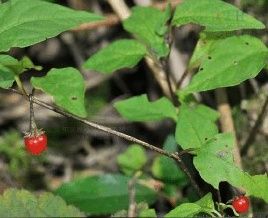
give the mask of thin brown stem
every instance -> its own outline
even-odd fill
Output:
[[[74,119],[86,125],[91,127],[102,131],[107,133],[108,134],[114,135],[130,142],[136,143],[148,149],[171,158],[177,161],[180,167],[190,179],[190,181],[197,192],[201,197],[202,193],[199,187],[189,171],[187,167],[184,163],[181,158],[182,155],[186,153],[185,151],[177,153],[171,153],[151,144],[124,133],[114,130],[111,128],[92,122],[72,114],[62,110],[56,107],[42,101],[34,97],[33,96],[32,101],[32,102],[49,110],[53,111],[66,117]],[[12,92],[23,96],[24,95],[20,92],[14,89],[7,89]],[[25,99],[29,101],[29,98],[28,97]]]
[[[241,150],[241,154],[242,156],[247,154],[248,150],[254,141],[258,132],[258,131],[264,120],[265,116],[267,112],[268,102],[268,96],[267,96],[263,106],[259,115],[254,125],[251,130],[245,143]]]

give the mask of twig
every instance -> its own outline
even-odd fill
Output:
[[[130,142],[136,143],[139,144],[148,149],[154,151],[171,158],[177,161],[179,164],[181,168],[189,178],[193,186],[196,190],[199,195],[203,195],[197,184],[182,160],[181,157],[181,153],[170,153],[158,147],[131,136],[121,132],[114,130],[110,128],[87,120],[77,116],[64,111],[56,107],[42,101],[34,97],[32,99],[33,103],[48,109],[49,110],[53,111],[66,117],[74,119],[91,127],[102,131],[115,136],[122,138]],[[23,96],[24,95],[20,92],[14,89],[7,89],[12,92]],[[185,150],[184,152],[183,150],[182,155],[185,154]],[[29,97],[24,99],[29,100]]]
[[[189,73],[189,71],[187,68],[182,75],[180,79],[177,83],[176,85],[176,89],[180,89],[182,84],[186,78]]]
[[[139,171],[137,172],[136,172],[134,176],[133,176],[131,180],[129,180],[128,184],[129,200],[128,217],[137,217],[137,206],[135,198],[136,198],[136,191],[135,186],[137,182],[137,179],[141,176],[141,172]]]
[[[217,89],[216,92],[216,97],[218,110],[220,114],[220,121],[222,132],[232,132],[235,138],[235,143],[233,149],[233,151],[234,161],[237,166],[242,169],[242,165],[241,158],[238,146],[237,144],[236,133],[233,120],[230,106],[228,101],[228,97],[225,89],[224,88],[220,89]]]
[[[76,28],[71,31],[77,32],[81,31],[92,30],[103,27],[110,27],[116,25],[120,23],[120,20],[117,14],[111,14],[106,16],[105,15],[105,19],[100,21],[87,23],[83,24]],[[157,3],[152,5],[152,6],[160,9],[164,9],[166,6],[167,2],[160,2],[162,3]],[[174,8],[177,4],[181,3],[181,0],[170,0],[171,6]]]
[[[258,132],[259,127],[261,126],[264,120],[265,116],[267,112],[268,102],[268,95],[265,100],[264,104],[258,117],[254,125],[251,130],[245,143],[241,150],[241,154],[242,156],[247,154],[249,147],[251,146],[255,139]]]

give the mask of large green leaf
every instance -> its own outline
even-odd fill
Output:
[[[123,153],[117,156],[117,162],[121,169],[125,174],[130,175],[134,173],[135,171],[139,170],[146,164],[147,160],[146,152],[144,148],[139,145],[135,144],[133,144]]]
[[[231,31],[241,29],[263,29],[266,27],[261,22],[250,16],[244,13],[237,8],[232,5],[220,0],[184,0],[183,3],[179,4],[176,9],[173,19],[172,23],[178,26],[190,23],[198,24],[206,27],[206,31]]]
[[[101,19],[101,17],[87,12],[77,11],[59,5],[38,0],[11,0],[0,5],[0,51],[8,51],[12,47],[25,47],[55,36],[64,31],[86,22],[96,21]]]
[[[76,115],[83,117],[87,116],[84,103],[84,98],[85,86],[83,78],[79,71],[74,68],[68,67],[70,68],[54,69],[50,70],[46,76],[38,78],[34,76],[31,80],[32,85],[36,88],[42,90],[53,97],[57,105]]]
[[[85,212],[91,215],[95,215],[108,214],[116,212],[128,208],[128,182],[130,178],[125,176],[119,175],[103,175],[97,176],[89,177],[75,181],[65,184],[55,191],[64,199],[68,202],[76,206]],[[137,184],[136,187],[136,198],[137,202],[146,202],[150,204],[154,202],[156,198],[155,192],[147,187]]]
[[[202,212],[203,213],[213,214],[215,211],[214,204],[211,193],[209,193],[202,198],[194,203],[184,203],[178,206],[165,215],[165,218],[170,217],[193,217],[198,214]]]
[[[260,175],[252,176],[247,173],[243,171],[234,164],[232,152],[234,143],[234,139],[233,135],[229,133],[219,134],[213,138],[209,140],[198,150],[197,155],[194,159],[194,164],[196,168],[199,172],[201,177],[215,188],[218,189],[219,183],[225,181],[236,187],[242,188],[246,190],[246,194],[261,198],[268,202],[268,179],[267,175]]]
[[[176,121],[177,114],[176,113],[176,109],[173,105],[167,98],[163,97],[155,101],[151,102],[148,100],[147,95],[143,94],[143,95],[132,97],[128,99],[120,101],[115,103],[114,106],[121,115],[123,117],[131,121],[155,121],[160,120],[166,118],[170,118]]]
[[[232,86],[237,85],[246,80],[255,77],[261,70],[264,67],[268,57],[268,50],[264,44],[258,39],[247,35],[241,36],[234,36],[223,39],[220,39],[213,43],[206,57],[202,62],[199,71],[193,78],[189,85],[181,91],[181,94],[184,94],[209,90],[224,87]]]
[[[135,40],[119,40],[115,42],[114,42],[98,52],[92,56],[85,62],[84,67],[88,69],[94,70],[98,72],[105,73],[111,73],[117,70],[124,68],[130,68],[135,66],[143,57],[146,53],[146,49],[142,44]]]
[[[160,24],[164,25],[165,21],[168,17],[167,13],[161,11],[157,9],[150,7],[141,7],[137,6],[132,9],[132,13],[130,17],[123,22],[124,29],[133,34],[144,43],[145,43],[149,50],[159,57],[162,57],[167,55],[169,51],[167,44],[165,43],[164,36],[161,36],[158,32],[162,30]]]
[[[85,217],[84,214],[74,207],[72,206],[68,206],[63,199],[50,193],[43,193],[37,197],[26,190],[8,189],[4,193],[0,198],[0,217]]]
[[[214,122],[215,120],[215,113],[212,109],[211,111],[206,108],[207,114],[205,117],[202,113],[204,109],[200,109],[200,106],[194,107],[196,108],[185,105],[182,105],[180,108],[178,117],[177,121],[176,132],[176,140],[179,145],[184,149],[193,148],[198,148],[202,146],[204,142],[212,137],[218,133],[218,129]]]

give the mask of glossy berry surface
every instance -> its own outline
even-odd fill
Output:
[[[47,149],[47,137],[45,133],[42,133],[42,134],[34,136],[25,136],[24,138],[24,142],[26,149],[30,154],[35,155],[39,155],[44,151]]]
[[[236,196],[232,202],[232,205],[238,214],[239,213],[244,213],[248,212],[249,206],[249,201],[248,197],[244,196],[238,196],[237,198]]]

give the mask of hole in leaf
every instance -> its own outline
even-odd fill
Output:
[[[206,141],[209,139],[206,137],[205,140]]]
[[[247,42],[244,43],[247,45],[249,45],[249,43]]]
[[[208,56],[208,59],[211,60],[213,58],[210,56]]]
[[[71,99],[73,100],[77,100],[77,97],[76,96],[72,96]]]
[[[202,67],[201,66],[200,71],[203,71],[205,69]]]

